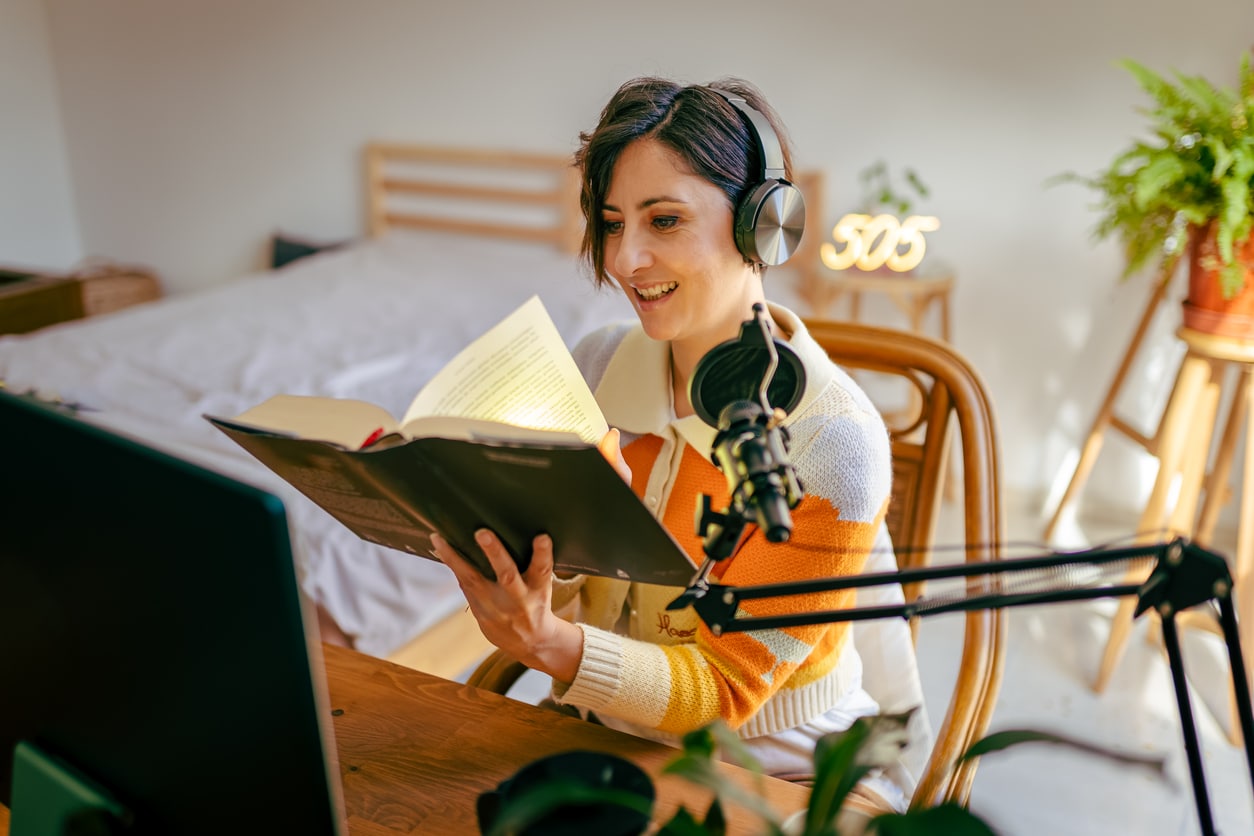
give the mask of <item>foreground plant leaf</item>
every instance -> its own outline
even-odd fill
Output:
[[[1162,780],[1168,780],[1164,757],[1132,754],[1118,751],[1083,740],[1040,730],[1028,729],[1017,729],[992,733],[973,744],[958,760],[963,761],[1026,743],[1044,743],[1061,746],[1097,756],[1118,764],[1136,766],[1146,769]]]
[[[526,791],[504,805],[489,831],[487,836],[514,836],[551,813],[564,808],[600,805],[615,805],[636,811],[648,816],[652,814],[653,801],[636,793],[617,789],[592,787],[574,780],[554,779]]]
[[[806,818],[805,836],[822,836],[833,833],[833,824],[848,794],[860,780],[873,770],[894,764],[908,742],[908,724],[914,708],[903,713],[858,718],[847,731],[824,736],[818,741],[815,751],[815,776]]]
[[[995,832],[981,819],[962,806],[952,803],[946,803],[936,807],[900,814],[887,814],[873,818],[868,831],[876,836],[935,836],[940,833],[946,836],[994,836]]]
[[[663,773],[674,775],[715,792],[715,798],[706,819],[704,834],[721,834],[725,825],[723,805],[729,801],[754,813],[763,820],[766,836],[773,836],[781,832],[778,816],[765,799],[761,765],[738,736],[723,722],[715,721],[684,735],[682,742],[682,752],[663,768]],[[747,788],[726,776],[716,768],[716,754],[720,751],[727,755],[727,759],[752,773],[756,779],[752,787]]]
[[[686,753],[678,756],[664,767],[663,772],[680,777],[694,784],[714,791],[717,798],[727,802],[732,802],[753,812],[764,819],[770,825],[777,825],[777,816],[764,797],[760,786],[747,788],[725,776],[716,766],[714,760],[701,756],[693,756]]]
[[[671,819],[658,832],[658,836],[708,836],[708,832],[692,815],[686,808],[681,807]]]

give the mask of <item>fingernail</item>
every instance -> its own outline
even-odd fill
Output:
[[[434,549],[441,549],[445,544],[441,537],[437,534],[433,533],[430,538],[431,543]]]
[[[475,532],[475,538],[478,543],[482,545],[487,545],[490,541],[490,534],[487,529],[480,529]]]
[[[536,546],[551,547],[552,543],[550,535],[545,534],[541,534],[536,537],[535,544]]]

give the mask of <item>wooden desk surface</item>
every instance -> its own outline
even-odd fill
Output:
[[[545,755],[576,748],[610,752],[633,761],[651,775],[657,788],[656,819],[667,820],[682,803],[699,816],[708,804],[708,794],[675,777],[658,775],[677,750],[338,647],[323,647],[350,836],[393,836],[397,834],[478,834],[475,798],[515,773],[522,766]],[[806,806],[807,788],[763,777],[765,796],[784,815]],[[762,831],[755,815],[732,809],[728,833],[752,836]],[[722,768],[747,785],[758,777],[727,764]],[[8,835],[8,811],[0,806],[0,836]]]

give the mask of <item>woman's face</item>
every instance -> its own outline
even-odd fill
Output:
[[[654,339],[688,344],[694,350],[706,350],[738,334],[740,323],[752,316],[751,305],[762,298],[761,279],[737,250],[732,234],[733,212],[724,193],[712,183],[688,171],[681,157],[653,139],[640,139],[623,148],[614,167],[603,213],[606,226],[605,265],[632,303],[647,334]]]

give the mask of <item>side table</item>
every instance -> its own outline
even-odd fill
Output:
[[[856,271],[843,271],[809,278],[800,289],[802,297],[810,306],[816,318],[829,318],[829,310],[848,293],[849,299],[849,318],[854,321],[860,321],[862,293],[879,293],[886,296],[907,316],[911,330],[923,334],[926,315],[933,306],[939,307],[940,337],[944,342],[952,342],[950,299],[955,279],[949,272],[918,275],[868,273]]]
[[[82,317],[81,295],[78,282],[62,277],[6,270],[0,273],[6,280],[0,283],[0,334],[18,334],[25,333],[56,323]]]
[[[162,288],[155,274],[145,270],[131,268],[107,267],[82,271],[71,274],[80,288],[83,316],[88,317],[108,313],[162,297]]]
[[[51,274],[25,270],[0,268],[0,334],[21,334],[62,322],[108,313],[162,297],[162,288],[157,276],[148,270],[103,264],[69,274]]]
[[[1247,655],[1254,646],[1254,543],[1254,391],[1254,340],[1212,335],[1181,326],[1176,333],[1188,348],[1157,432],[1158,472],[1138,526],[1138,538],[1152,540],[1177,535],[1191,537],[1204,547],[1212,537],[1219,511],[1231,495],[1228,482],[1241,433],[1244,429],[1246,442],[1242,465],[1236,554],[1232,556],[1234,599],[1240,621],[1240,641]],[[1107,683],[1131,631],[1134,599],[1124,598],[1114,618],[1094,686],[1099,693]],[[1227,368],[1235,367],[1238,377],[1226,419],[1219,411],[1220,391]],[[1209,457],[1215,431],[1221,432],[1213,460]],[[1241,732],[1234,720],[1230,734],[1234,741]]]
[[[879,293],[887,296],[908,319],[910,331],[925,335],[925,318],[932,307],[939,308],[939,338],[948,344],[953,340],[950,301],[955,280],[949,271],[933,271],[919,275],[888,273],[871,273],[854,270],[835,272],[827,270],[822,273],[810,271],[805,274],[798,290],[801,297],[809,306],[817,320],[830,317],[829,310],[848,293],[849,299],[849,320],[860,321],[862,293]],[[917,392],[911,388],[908,392],[909,404],[903,409],[895,409],[882,403],[876,403],[891,427],[912,426],[922,404]],[[958,494],[957,482],[952,463],[945,462],[944,467],[943,495],[946,500],[953,500]]]

